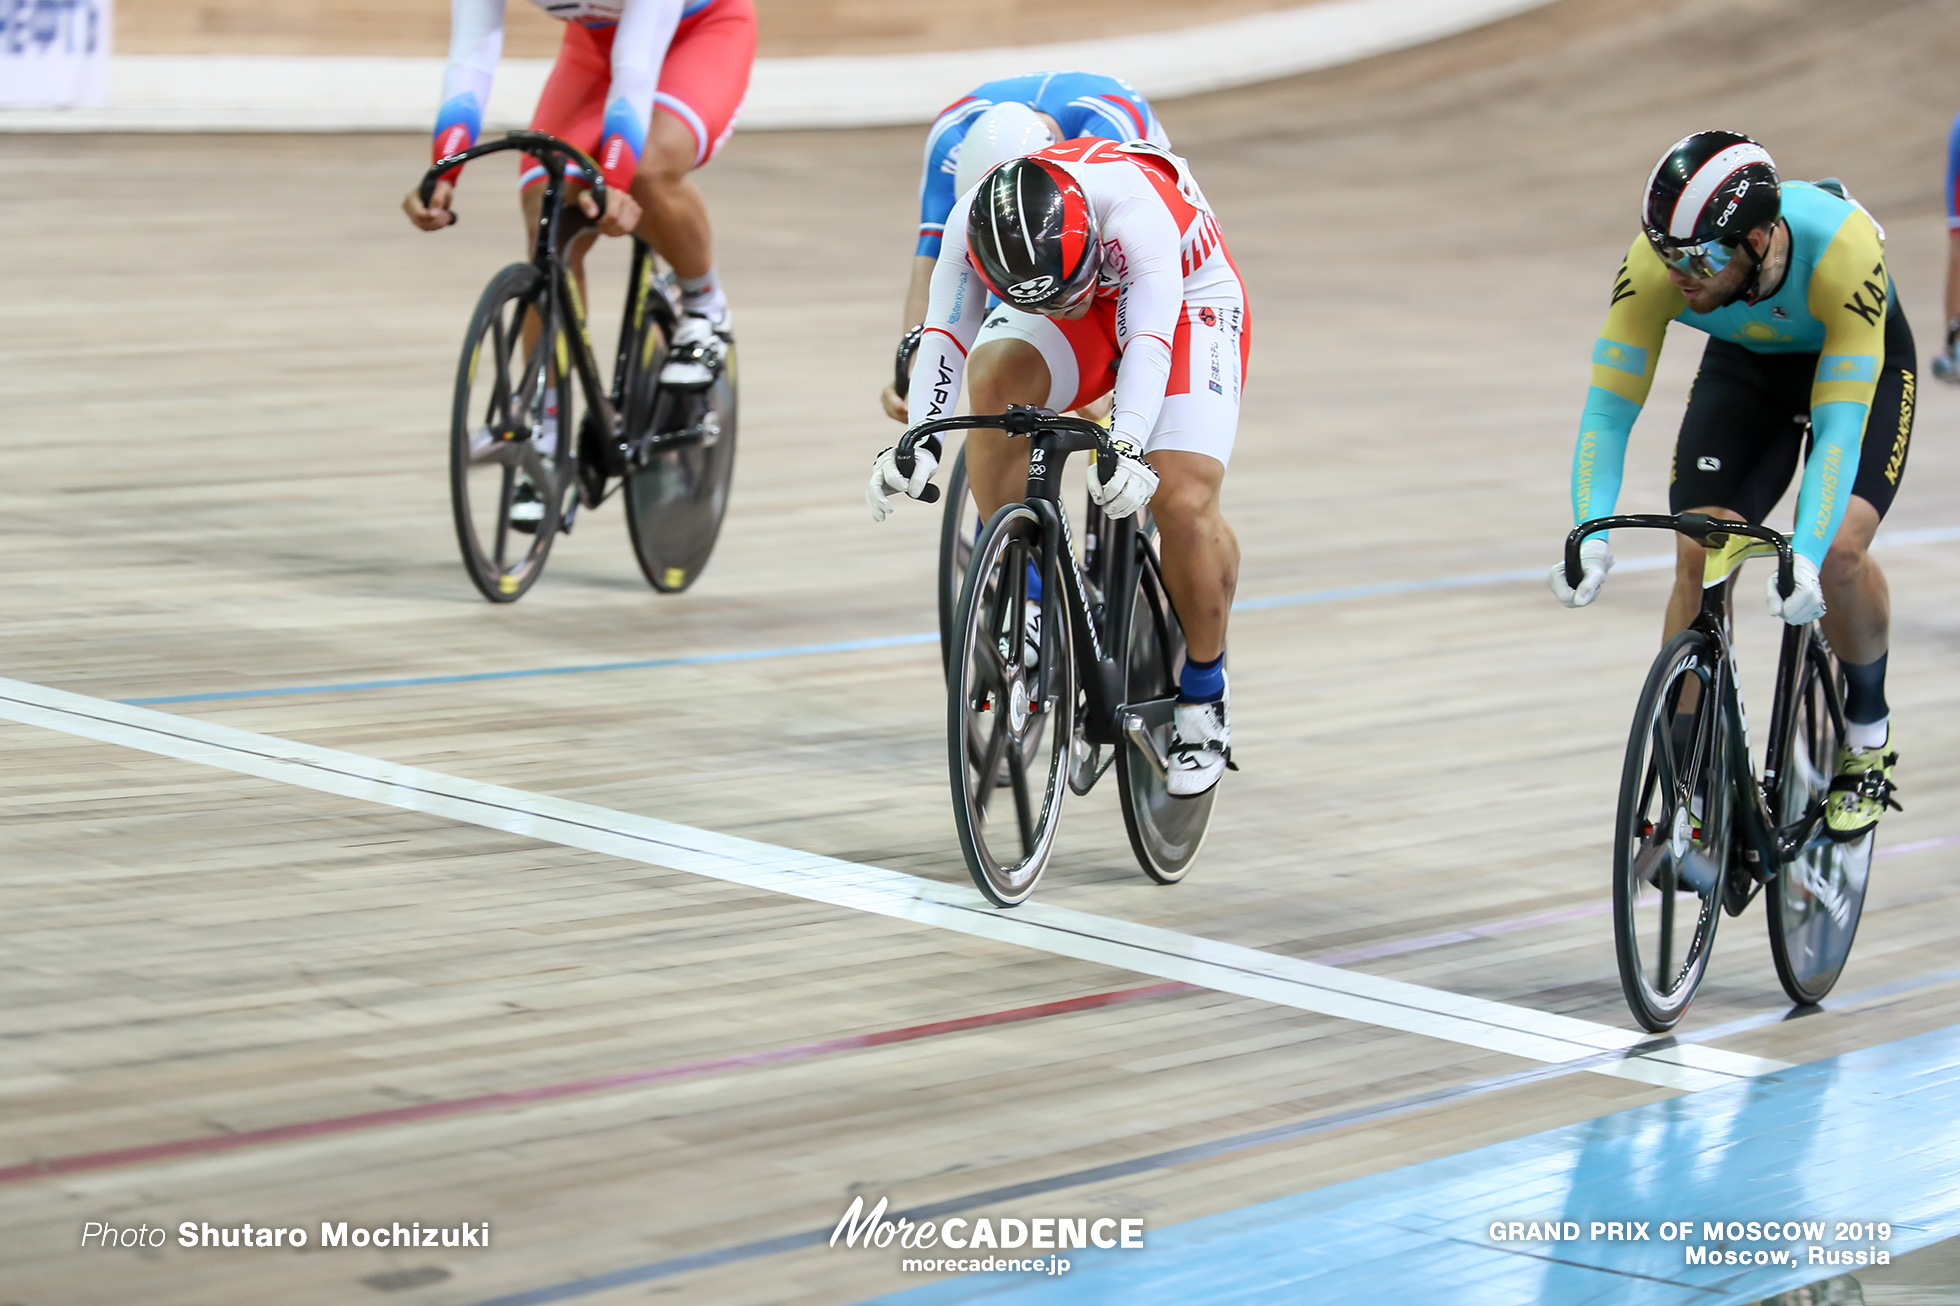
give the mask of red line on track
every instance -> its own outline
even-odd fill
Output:
[[[0,1168],[0,1185],[56,1175],[140,1164],[523,1105],[723,1071],[792,1062],[844,1051],[892,1044],[1196,991],[1196,986],[1178,982],[1166,982],[970,1016],[754,1052],[553,1084],[264,1128],[35,1161]]]
[[[1200,987],[1180,982],[1164,982],[970,1016],[766,1050],[540,1086],[257,1129],[35,1161],[0,1168],[0,1185],[57,1175],[134,1165],[536,1103],[723,1071],[794,1062],[839,1052],[874,1047],[1198,991]],[[1603,914],[1611,904],[1585,904],[1435,934],[1310,955],[1309,960],[1334,965],[1391,956]],[[1875,857],[1902,855],[1960,843],[1960,834],[1880,849]]]

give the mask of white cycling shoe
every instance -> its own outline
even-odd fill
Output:
[[[1225,696],[1216,702],[1206,703],[1177,702],[1174,711],[1174,734],[1167,756],[1168,766],[1167,790],[1174,797],[1194,797],[1209,791],[1218,783],[1227,768],[1236,770],[1230,755],[1229,692],[1228,687]]]
[[[698,314],[688,313],[683,315],[671,343],[671,349],[659,375],[659,384],[680,389],[697,389],[710,385],[720,374],[727,358],[728,326],[725,319],[718,323]]]

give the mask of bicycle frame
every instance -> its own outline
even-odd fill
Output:
[[[1786,599],[1794,590],[1794,555],[1787,537],[1772,529],[1691,512],[1678,515],[1627,515],[1589,520],[1576,527],[1567,538],[1565,568],[1567,583],[1575,586],[1583,574],[1578,546],[1591,535],[1615,528],[1657,528],[1688,536],[1706,548],[1701,606],[1689,626],[1708,637],[1718,653],[1709,686],[1730,726],[1731,761],[1738,783],[1743,828],[1757,859],[1756,879],[1764,883],[1810,840],[1822,818],[1821,806],[1787,826],[1778,826],[1770,802],[1787,759],[1799,678],[1812,640],[1823,640],[1814,624],[1784,628],[1762,776],[1755,776],[1746,716],[1742,708],[1730,629],[1728,596],[1735,573],[1749,557],[1775,555],[1778,560],[1778,590]]]
[[[1018,404],[999,415],[956,417],[927,422],[908,431],[898,443],[898,469],[909,475],[918,443],[941,432],[958,429],[998,429],[1030,440],[1029,467],[1024,499],[1019,503],[1037,516],[1042,536],[1044,608],[1048,597],[1058,595],[1066,606],[1070,636],[1087,705],[1081,722],[1085,741],[1093,745],[1114,745],[1124,740],[1123,695],[1134,605],[1128,601],[1144,564],[1135,515],[1113,522],[1110,555],[1093,561],[1107,568],[1104,606],[1122,599],[1110,616],[1107,646],[1095,627],[1086,577],[1076,551],[1073,530],[1061,501],[1061,476],[1069,453],[1095,449],[1102,467],[1113,467],[1116,456],[1107,431],[1097,424]],[[1039,665],[1036,702],[1050,702],[1052,669],[1045,660]],[[924,501],[937,501],[937,486],[929,486]]]
[[[612,386],[601,384],[597,359],[588,330],[585,302],[561,251],[578,232],[568,231],[565,207],[567,164],[576,164],[588,179],[596,205],[604,211],[607,188],[596,164],[581,151],[547,134],[520,130],[438,160],[425,175],[420,192],[426,204],[440,176],[465,162],[494,153],[520,148],[538,158],[547,175],[530,261],[543,277],[547,299],[542,311],[546,321],[567,328],[569,358],[560,357],[561,373],[571,364],[597,428],[616,444],[625,439],[630,394],[641,373],[652,364],[651,338],[647,332],[649,314],[667,339],[675,327],[673,308],[664,295],[657,292],[652,250],[635,235]]]

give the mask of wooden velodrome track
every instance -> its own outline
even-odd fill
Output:
[[[18,721],[0,721],[0,1168],[0,1302],[35,1303],[471,1302],[730,1248],[750,1251],[580,1299],[845,1302],[919,1283],[896,1260],[811,1246],[857,1193],[922,1208],[1484,1080],[1541,1064],[1476,1039],[1216,988],[1157,989],[1173,971],[858,910],[475,824],[380,791],[373,802]],[[874,528],[860,501],[869,456],[896,433],[875,411],[910,253],[918,131],[739,136],[704,177],[741,336],[743,417],[734,504],[714,563],[689,594],[655,597],[635,571],[615,508],[584,518],[522,604],[490,608],[463,578],[447,519],[444,430],[457,339],[479,286],[519,250],[506,168],[473,170],[456,231],[422,237],[394,211],[427,147],[402,138],[0,138],[8,293],[0,303],[6,676],[111,702],[667,660],[634,669],[163,703],[183,717],[918,876],[969,898],[947,807],[940,676],[929,644],[704,661],[930,631],[936,512],[913,505]],[[1241,600],[1312,599],[1242,610],[1232,628],[1237,756],[1202,863],[1180,887],[1152,888],[1132,864],[1110,783],[1069,806],[1060,853],[1027,916],[1068,907],[1113,938],[1123,921],[1398,981],[1627,1031],[1604,908],[1612,805],[1631,700],[1654,647],[1666,571],[1617,571],[1595,609],[1566,613],[1536,579],[1568,525],[1565,480],[1591,343],[1651,159],[1685,131],[1718,124],[1756,133],[1790,176],[1841,175],[1888,227],[1893,271],[1925,355],[1937,343],[1944,242],[1938,202],[1960,14],[1936,0],[1571,0],[1478,34],[1326,75],[1161,106],[1212,198],[1254,298],[1255,356],[1227,502],[1246,551]],[[1959,394],[1927,381],[1905,486],[1886,528],[1895,614],[1891,685],[1903,786],[1842,994],[1932,977],[1952,966],[1960,837],[1960,541]],[[1173,1223],[1667,1097],[1682,1087],[1656,1074],[1568,1073],[1059,1187],[1058,1209]],[[1960,986],[1925,982],[1786,1024],[1757,908],[1722,928],[1710,977],[1682,1032],[1771,1017],[1700,1046],[1718,1075],[1761,1058],[1796,1064],[1955,1023]],[[388,1222],[492,1221],[492,1251],[226,1255],[76,1251],[81,1224]],[[1671,436],[1701,339],[1676,333],[1629,462],[1627,507],[1663,512]],[[1773,635],[1751,582],[1741,621],[1760,699]],[[1660,554],[1664,541],[1626,538],[1622,560]]]

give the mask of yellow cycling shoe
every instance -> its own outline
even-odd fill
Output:
[[[1826,833],[1836,841],[1849,841],[1858,839],[1876,827],[1885,809],[1903,810],[1893,797],[1895,787],[1889,777],[1898,759],[1897,753],[1890,750],[1889,732],[1885,743],[1868,749],[1841,748],[1836,773],[1831,783],[1826,804]]]

